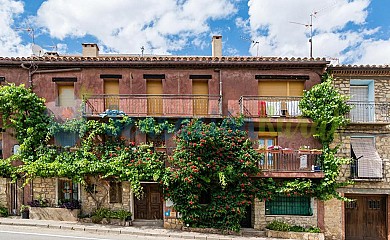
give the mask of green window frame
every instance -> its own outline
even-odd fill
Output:
[[[311,199],[310,197],[300,196],[277,196],[272,200],[266,201],[265,204],[265,209],[266,207],[265,214],[268,215],[292,215],[309,216],[313,215],[313,212],[311,206]]]

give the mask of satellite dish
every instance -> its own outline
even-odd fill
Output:
[[[32,51],[34,56],[36,56],[40,57],[44,55],[44,51],[43,48],[38,45],[34,44],[32,44]]]

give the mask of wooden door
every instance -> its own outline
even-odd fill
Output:
[[[156,184],[142,184],[143,189],[144,193],[144,197],[141,199],[134,198],[135,200],[135,208],[134,219],[147,219],[152,220],[157,219],[161,219],[163,218],[162,207],[162,200],[161,202],[162,195],[158,185]]]
[[[346,240],[383,240],[387,239],[386,216],[386,196],[381,196],[376,195],[372,196],[346,196],[349,198],[355,200],[352,202],[345,202],[345,230]]]
[[[208,99],[207,95],[209,94],[208,85],[208,81],[206,80],[195,80],[197,81],[192,81],[192,94],[198,96],[194,96],[193,108],[194,116],[204,116],[208,115]]]
[[[149,95],[147,99],[147,111],[148,115],[162,115],[163,113],[163,100],[162,96],[163,92],[162,80],[160,79],[154,79],[152,80],[147,80],[147,92],[145,92]]]

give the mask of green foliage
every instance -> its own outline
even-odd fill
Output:
[[[1,205],[0,206],[0,217],[8,217],[9,215],[8,208]]]
[[[265,227],[268,229],[278,231],[283,231],[300,232],[304,232],[319,233],[322,231],[317,227],[312,227],[306,228],[301,226],[295,225],[291,225],[287,223],[280,221],[274,220]]]
[[[105,208],[98,208],[92,215],[93,221],[95,221],[100,222],[103,218],[112,219],[117,219],[124,220],[129,219],[132,215],[132,213],[128,211],[124,210],[112,210]]]
[[[173,124],[171,124],[166,120],[163,122],[159,123],[153,118],[147,117],[149,118],[142,119],[137,122],[137,126],[138,128],[141,132],[153,135],[159,135],[166,131],[169,133],[173,133],[175,129]]]
[[[186,121],[175,137],[177,148],[170,160],[169,172],[163,178],[165,197],[171,199],[175,204],[175,209],[182,214],[182,221],[192,227],[211,227],[226,230],[239,231],[241,221],[245,215],[246,207],[250,205],[255,197],[264,198],[269,198],[274,186],[272,179],[252,178],[259,173],[257,162],[259,155],[252,147],[252,143],[247,138],[247,133],[239,129],[241,125],[232,119],[226,119],[220,124],[214,123],[206,124],[199,120]]]
[[[345,126],[350,120],[345,116],[351,110],[350,106],[346,104],[348,97],[341,94],[332,86],[332,77],[325,73],[322,83],[314,86],[309,90],[305,92],[303,97],[299,104],[299,106],[304,116],[311,118],[317,126],[316,135],[323,145],[329,145],[333,140],[335,131],[341,127]]]
[[[345,126],[348,124],[349,120],[346,116],[349,112],[351,108],[346,103],[348,97],[340,94],[332,85],[332,78],[329,74],[325,74],[322,83],[314,86],[310,91],[306,91],[299,105],[303,113],[303,115],[312,119],[316,125],[316,134],[313,136],[317,137],[323,146],[322,160],[325,177],[321,182],[313,186],[317,195],[321,199],[326,200],[334,197],[341,198],[336,190],[340,187],[352,183],[350,182],[339,182],[338,179],[341,165],[349,162],[349,159],[340,158],[336,156],[337,148],[331,148],[330,145],[333,141],[336,130]]]
[[[15,86],[15,84],[8,84],[10,85],[0,86],[0,112],[2,115],[3,129],[12,129],[16,139],[20,145],[20,158],[26,161],[33,161],[36,155],[34,150],[45,140],[51,119],[47,116],[46,112],[45,99],[40,98],[29,89],[28,89],[23,85]]]

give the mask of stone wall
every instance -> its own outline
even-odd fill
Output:
[[[311,199],[313,215],[311,216],[306,216],[284,215],[265,215],[265,202],[256,199],[254,203],[254,229],[264,230],[267,224],[275,220],[279,221],[283,221],[291,225],[297,225],[305,227],[315,226],[316,227],[318,226],[317,207],[317,200]]]
[[[122,182],[122,203],[109,203],[109,189],[108,182],[104,181],[100,181],[96,183],[95,193],[93,197],[90,193],[88,193],[82,185],[79,186],[80,196],[80,200],[82,204],[82,209],[83,213],[90,213],[94,211],[98,207],[108,208],[114,210],[125,209],[123,210],[131,211],[132,202],[131,199],[130,182]],[[49,200],[49,205],[53,207],[57,206],[57,195],[56,191],[57,179],[55,178],[38,178],[33,180],[33,199],[38,199],[40,198]],[[0,193],[0,200],[1,198],[1,191]],[[94,198],[97,200],[95,202]],[[0,186],[1,188],[1,181]]]
[[[344,219],[343,213],[344,215],[343,208],[343,203],[341,200],[333,199],[331,200],[325,201],[324,206],[325,210],[324,213],[324,217],[325,233],[326,239],[338,240],[343,239],[343,217]]]
[[[90,213],[94,211],[99,207],[104,208],[108,208],[114,210],[118,210],[123,209],[127,211],[132,211],[132,201],[131,195],[132,195],[129,182],[122,182],[122,203],[109,203],[109,183],[106,181],[99,181],[92,184],[95,184],[95,192],[96,193],[92,194],[86,191],[82,186],[81,190],[81,197],[82,207],[83,213]]]
[[[7,207],[9,207],[8,196],[7,194],[8,190],[8,179],[6,178],[0,178],[0,206]]]
[[[56,182],[56,178],[37,178],[33,180],[33,199],[38,199],[43,198],[41,199],[46,199],[49,201],[49,205],[53,207],[57,205],[56,198],[56,187],[57,183]]]

